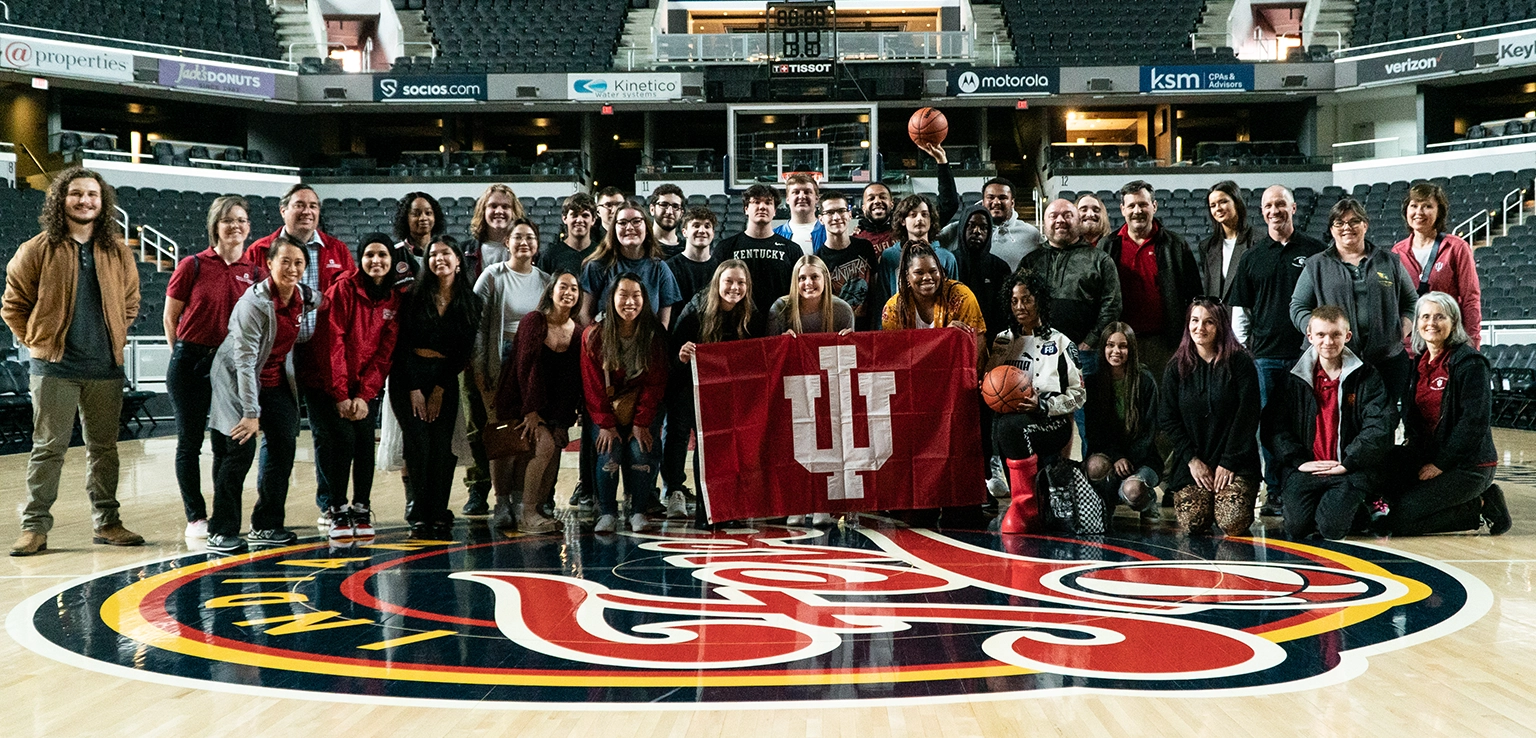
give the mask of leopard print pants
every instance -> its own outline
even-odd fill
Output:
[[[1193,534],[1206,535],[1214,521],[1227,536],[1247,535],[1254,520],[1254,508],[1257,496],[1257,488],[1252,479],[1237,477],[1226,487],[1213,493],[1191,485],[1174,491],[1174,508],[1181,527]]]

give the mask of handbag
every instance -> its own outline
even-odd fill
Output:
[[[618,426],[628,426],[633,424],[640,392],[638,387],[630,387],[623,390],[616,390],[612,384],[608,383],[605,371],[605,388]]]
[[[1089,481],[1078,464],[1069,460],[1060,458],[1040,470],[1036,488],[1046,490],[1045,498],[1052,522],[1072,533],[1082,535],[1096,535],[1105,533],[1109,527],[1109,518],[1112,511]]]
[[[514,423],[505,422],[488,423],[480,429],[480,439],[488,459],[502,459],[526,454],[531,451],[530,445]]]

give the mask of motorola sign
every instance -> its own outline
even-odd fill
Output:
[[[950,69],[948,76],[948,93],[952,96],[1015,96],[1035,94],[1053,94],[1059,91],[1059,70],[1055,68],[1014,68]]]
[[[487,87],[487,76],[483,74],[453,74],[445,75],[374,76],[374,100],[380,102],[418,102],[484,101],[488,99]]]
[[[1358,60],[1356,70],[1356,80],[1358,84],[1416,78],[1446,74],[1471,69],[1475,66],[1473,44],[1469,42],[1463,44],[1391,54]]]
[[[1254,69],[1252,65],[1200,65],[1196,66],[1145,66],[1141,68],[1140,91],[1153,93],[1207,92],[1214,91],[1248,91],[1254,89]]]
[[[582,74],[568,74],[567,99],[573,100],[606,102],[621,101],[657,101],[678,99],[682,97],[682,86],[681,75],[677,73],[586,73]]]

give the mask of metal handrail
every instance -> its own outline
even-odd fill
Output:
[[[40,172],[46,175],[48,170],[41,163],[35,155],[24,143],[18,142],[14,143],[22,148],[22,149],[34,163],[36,165]]]
[[[1508,235],[1511,219],[1508,212],[1513,208],[1517,211],[1516,219],[1518,225],[1524,225],[1524,188],[1516,188],[1506,194],[1501,204],[1500,215],[1502,223],[1502,235]]]
[[[1480,210],[1455,227],[1453,233],[1461,237],[1474,247],[1478,245],[1477,234],[1480,230],[1489,244],[1492,240],[1491,229],[1491,219],[1488,210]]]
[[[189,162],[215,165],[211,168],[232,171],[240,171],[229,167],[248,167],[252,168],[276,170],[276,173],[297,174],[301,171],[299,167],[267,164],[260,164],[244,162],[233,162],[215,159],[195,158],[189,158]]]
[[[3,9],[3,16],[4,20],[8,22],[10,20],[9,11],[9,7],[7,3],[0,1],[0,9]]]
[[[129,227],[130,221],[129,213],[125,209],[120,206],[114,206],[118,216],[117,222],[125,236],[131,232]]]
[[[167,235],[149,225],[140,225],[139,229],[140,235],[140,261],[145,261],[147,255],[146,246],[154,249],[156,257],[155,262],[158,271],[165,271],[164,263],[161,257],[168,257],[173,265],[177,262],[179,252],[177,243]],[[169,244],[168,249],[165,244]]]
[[[21,30],[23,35],[31,35],[43,40],[71,40],[67,39],[50,39],[47,34],[71,37],[90,40],[76,42],[96,46],[163,55],[173,57],[209,57],[205,61],[227,60],[231,63],[267,68],[293,69],[296,65],[286,61],[201,49],[121,39],[54,29],[28,26],[3,22],[0,28]]]
[[[1429,40],[1447,36],[1448,41],[1461,40],[1470,34],[1511,26],[1524,26],[1528,24],[1536,24],[1536,19],[1526,19],[1465,29],[1443,32],[1404,39],[1381,42],[1348,48],[1348,56],[1353,57],[1370,53],[1368,50],[1384,47],[1393,47],[1393,49],[1412,48],[1429,44]],[[1342,52],[1336,56],[1343,58]],[[1512,28],[1508,30],[1519,30]]]

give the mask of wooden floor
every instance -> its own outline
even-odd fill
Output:
[[[1359,675],[1324,687],[1242,695],[1058,693],[1014,698],[781,709],[477,709],[368,704],[250,695],[124,678],[60,662],[23,647],[10,633],[0,637],[0,736],[413,736],[730,736],[914,736],[1233,736],[1536,736],[1536,483],[1536,434],[1498,431],[1495,438],[1504,458],[1498,474],[1516,520],[1513,531],[1501,537],[1458,535],[1368,542],[1450,564],[1486,584],[1494,599],[1486,615],[1455,632],[1372,656]],[[84,450],[70,449],[48,553],[36,557],[0,559],[0,610],[10,612],[29,597],[74,579],[188,551],[172,468],[174,438],[123,442],[120,494],[124,523],[150,540],[144,549],[115,549],[92,544],[83,484]],[[314,475],[305,435],[288,504],[288,526],[312,535]],[[13,512],[25,501],[26,456],[0,456],[0,507]],[[404,514],[399,477],[381,473],[376,477],[375,506],[381,527],[399,526]],[[18,531],[15,515],[0,521],[0,535],[8,545]],[[560,489],[569,491],[575,470],[563,470]]]

